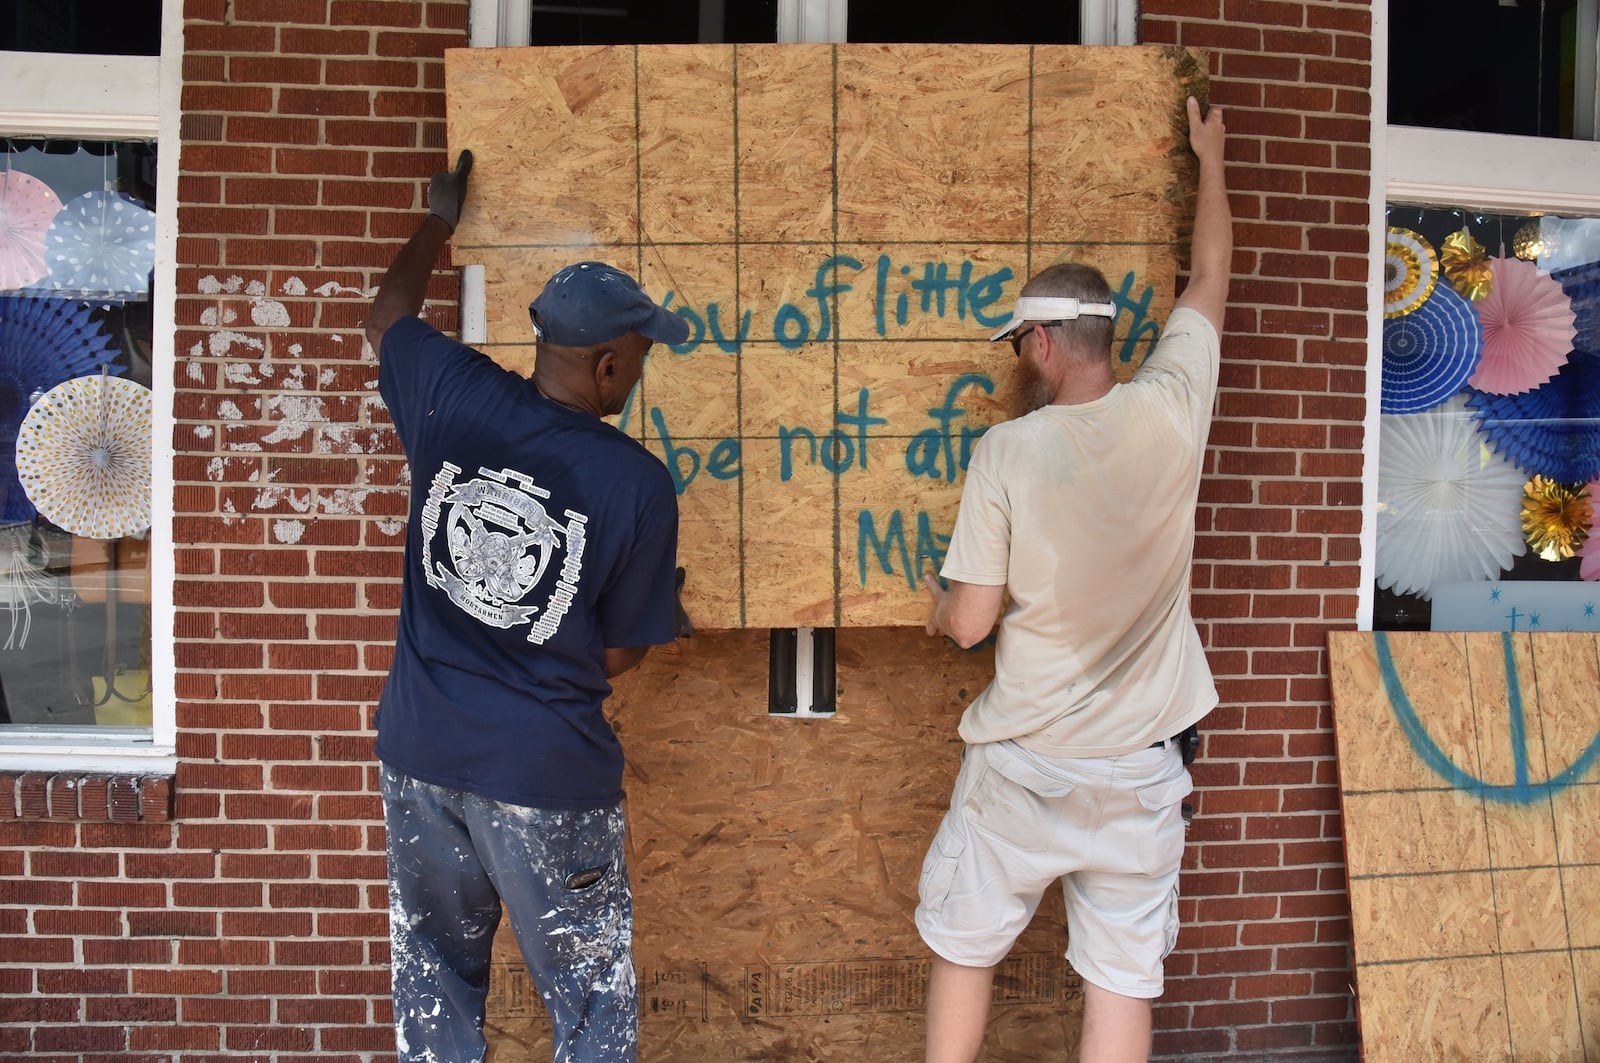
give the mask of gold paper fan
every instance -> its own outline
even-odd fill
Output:
[[[1485,298],[1491,293],[1493,282],[1493,271],[1489,263],[1486,249],[1478,243],[1465,227],[1446,237],[1441,245],[1440,257],[1443,273],[1457,291],[1466,298],[1475,302]]]
[[[1536,475],[1525,484],[1521,520],[1525,538],[1530,548],[1540,557],[1549,561],[1558,561],[1570,558],[1582,547],[1590,533],[1593,515],[1587,484],[1568,485]]]
[[[1385,251],[1384,310],[1386,318],[1396,318],[1410,313],[1422,305],[1432,293],[1438,277],[1439,265],[1434,249],[1421,234],[1404,228],[1390,227]]]

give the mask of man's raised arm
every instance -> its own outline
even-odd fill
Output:
[[[406,316],[414,316],[422,310],[428,281],[441,250],[458,224],[472,166],[472,152],[462,151],[454,170],[434,174],[429,183],[429,214],[396,256],[381,282],[365,327],[366,336],[374,351],[381,356],[382,340],[389,327]]]
[[[1197,310],[1208,318],[1221,335],[1230,279],[1233,242],[1231,213],[1225,184],[1224,157],[1225,130],[1222,109],[1213,105],[1202,121],[1199,102],[1192,95],[1187,102],[1191,146],[1199,162],[1198,191],[1192,235],[1189,284],[1175,305]]]

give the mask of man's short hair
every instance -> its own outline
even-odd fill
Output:
[[[1022,296],[1073,298],[1085,303],[1101,304],[1113,302],[1110,286],[1103,273],[1098,268],[1075,262],[1053,264],[1036,274],[1022,289]],[[1070,351],[1089,357],[1109,353],[1114,333],[1114,318],[1085,315],[1051,328],[1052,336]]]

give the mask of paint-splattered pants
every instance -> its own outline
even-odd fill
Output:
[[[625,824],[620,806],[579,812],[510,805],[422,782],[384,767],[381,786],[386,816],[394,1004],[398,1054],[401,1063],[476,1063],[485,1057],[484,1019],[493,940],[504,903],[533,984],[542,997],[553,1025],[555,1063],[633,1063],[637,1055],[638,997],[631,955],[632,907],[624,850]]]

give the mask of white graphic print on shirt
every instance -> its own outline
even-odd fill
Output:
[[[576,595],[586,539],[587,516],[568,509],[566,526],[554,522],[541,503],[551,494],[516,470],[479,468],[480,478],[457,480],[462,468],[446,461],[431,482],[420,519],[423,533],[422,562],[428,585],[444,591],[454,605],[481,622],[501,629],[529,625],[528,641],[541,645],[554,635]],[[558,579],[537,621],[531,619],[542,610],[536,605],[520,603],[537,587],[557,552],[563,553]],[[434,542],[442,527],[448,561],[434,558]]]

